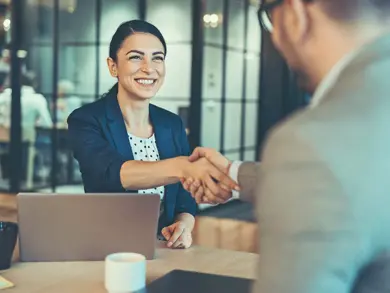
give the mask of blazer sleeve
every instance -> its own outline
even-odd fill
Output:
[[[120,175],[121,166],[127,161],[121,155],[112,148],[104,137],[100,126],[97,119],[91,115],[86,114],[79,110],[75,110],[68,118],[68,133],[70,144],[74,154],[75,159],[79,162],[81,172],[83,176],[86,192],[124,192],[125,190],[121,184]]]
[[[241,189],[239,193],[239,199],[245,201],[251,202],[255,202],[255,191],[258,178],[258,171],[260,167],[260,162],[243,162],[240,166],[238,170],[238,184],[240,185]]]
[[[197,210],[197,206],[196,202],[190,194],[190,193],[186,191],[179,182],[179,191],[177,197],[176,196],[175,216],[181,213],[187,213],[191,214],[195,216]],[[181,119],[179,118],[180,122],[179,123],[180,127],[178,132],[179,134],[179,141],[181,153],[179,154],[182,156],[190,156],[190,149],[187,137],[184,126]]]

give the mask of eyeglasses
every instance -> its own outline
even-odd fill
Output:
[[[267,31],[272,32],[273,28],[271,13],[274,8],[278,6],[284,2],[284,0],[262,0],[258,12],[258,19],[261,26]],[[307,3],[313,2],[313,0],[302,0]]]
[[[273,28],[272,21],[271,12],[274,8],[283,3],[284,0],[277,0],[271,1],[263,0],[260,5],[260,7],[258,11],[258,19],[261,26],[267,31],[272,32]]]

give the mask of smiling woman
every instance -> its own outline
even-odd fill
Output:
[[[179,181],[183,178],[196,178],[209,189],[217,192],[220,187],[215,183],[220,180],[228,187],[235,188],[235,183],[205,159],[190,163],[187,156],[190,152],[186,134],[180,117],[150,103],[164,82],[165,74],[165,58],[167,54],[166,43],[160,31],[150,23],[139,20],[131,20],[120,25],[111,39],[107,63],[111,76],[117,79],[117,83],[99,100],[76,110],[68,117],[69,137],[75,158],[79,161],[85,192],[137,192],[142,194],[159,193],[162,203],[158,234],[167,239],[169,247],[190,247],[192,240],[191,235],[194,225],[194,216],[196,209],[196,203],[189,193],[184,190]]]
[[[120,95],[123,98],[126,93],[130,95],[134,98],[143,99],[149,99],[153,98],[164,82],[165,74],[165,58],[167,51],[165,40],[160,32],[155,26],[143,21],[138,20],[122,24],[118,29],[111,40],[109,56],[107,62],[111,76],[118,78],[118,82],[112,90],[124,94]],[[119,101],[121,104],[121,98],[118,97]]]

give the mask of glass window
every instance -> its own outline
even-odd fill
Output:
[[[240,153],[237,151],[233,152],[227,152],[225,155],[228,159],[232,161],[239,160],[240,160]]]
[[[167,110],[178,115],[180,114],[180,109],[185,108],[189,109],[188,108],[190,104],[190,100],[189,99],[177,100],[168,100],[164,98],[158,97],[154,97],[151,101],[151,103],[162,108]],[[181,118],[186,118],[184,117],[183,117]]]
[[[161,1],[147,0],[147,7],[146,20],[154,24],[162,33],[167,43],[167,54],[165,62],[166,66],[166,75],[164,84],[154,99],[153,103],[160,105],[165,109],[178,114],[180,108],[188,107],[190,103],[191,81],[192,43],[192,0],[159,0]]]
[[[223,129],[224,133],[224,149],[227,151],[233,149],[239,149],[241,141],[241,129],[242,103],[228,102],[225,105],[225,124]]]
[[[213,44],[222,45],[223,43],[223,18],[224,18],[223,14],[224,0],[207,0],[206,2],[205,13],[203,17],[203,21],[205,29],[204,37],[205,39],[205,44],[209,43]]]
[[[244,36],[245,6],[245,0],[229,0],[229,5],[228,28],[228,46],[231,47],[242,49],[244,48],[245,34]]]
[[[96,41],[96,1],[60,1],[59,21],[60,35],[61,43],[69,44],[70,43],[87,43],[94,45]]]
[[[244,160],[247,161],[254,161],[256,160],[257,152],[255,151],[245,151],[244,154]]]
[[[246,99],[251,101],[260,99],[259,98],[260,68],[260,56],[256,54],[250,53],[249,52],[246,56],[247,61],[246,88]]]
[[[189,44],[174,44],[167,43],[167,49],[168,53],[165,60],[166,68],[166,75],[164,84],[161,88],[158,94],[158,97],[166,98],[171,99],[182,99],[184,98],[190,100],[191,82],[191,68],[192,58],[191,60],[192,46]]]
[[[245,147],[255,147],[257,142],[257,130],[258,102],[247,102],[245,106],[246,107],[245,111]]]
[[[110,41],[118,26],[123,22],[138,18],[138,0],[102,0],[101,14],[100,37],[100,41],[107,47],[108,52],[108,45]]]
[[[30,44],[33,42],[51,42],[53,34],[53,23],[54,13],[53,8],[54,4],[54,0],[48,0],[44,2],[46,4],[40,4],[41,1],[35,0],[27,1],[25,13],[25,32],[26,44]]]
[[[59,68],[60,72],[59,76],[60,80],[65,80],[70,81],[73,85],[72,94],[82,96],[88,95],[95,96],[96,61],[96,51],[95,46],[71,45],[66,46],[62,46],[60,52],[60,61]]]
[[[192,0],[147,0],[147,21],[149,21],[159,28],[167,42],[168,43],[184,42],[188,43],[192,42]]]
[[[253,5],[249,5],[248,26],[248,32],[247,45],[248,51],[251,51],[259,53],[260,51],[261,45],[260,47],[261,41],[261,27],[260,27],[257,15],[257,6]]]
[[[230,49],[227,53],[227,57],[226,80],[226,99],[232,99],[236,101],[242,99],[243,77],[244,53],[242,52],[230,51]]]
[[[202,146],[210,147],[219,150],[220,148],[220,142],[221,120],[221,103],[213,101],[203,101],[202,106],[201,129],[201,142]]]
[[[36,86],[37,90],[44,94],[51,95],[53,88],[53,47],[52,43],[44,43],[38,42],[31,45],[28,49],[27,64],[26,69],[33,72],[36,78]]]
[[[217,48],[206,46],[204,48],[203,74],[202,75],[203,80],[202,83],[203,90],[202,88],[202,93],[203,99],[221,99],[222,93],[222,66],[223,48]]]
[[[53,76],[53,20],[54,14],[53,7],[54,1],[29,1],[26,6],[25,29],[25,38],[24,42],[27,53],[25,61],[22,66],[21,109],[22,118],[21,122],[22,130],[22,179],[21,186],[23,190],[32,190],[37,189],[43,186],[50,186],[50,180],[52,145],[51,135],[52,133],[52,122],[53,110],[52,106]]]

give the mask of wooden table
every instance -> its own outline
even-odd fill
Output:
[[[3,276],[15,284],[15,287],[5,290],[4,293],[106,293],[104,285],[104,262],[58,262],[36,263],[22,263],[16,262],[9,270],[2,272]],[[258,255],[250,253],[224,250],[201,247],[195,247],[185,250],[174,250],[160,247],[157,250],[155,259],[147,262],[147,284],[174,269],[179,269],[223,275],[250,278],[255,278]]]

